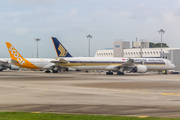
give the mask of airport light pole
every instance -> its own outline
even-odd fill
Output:
[[[162,29],[161,29],[157,32],[161,33],[161,52],[160,56],[162,59],[162,33],[166,32]]]
[[[140,58],[142,58],[142,47],[143,39],[141,39],[141,45],[140,50],[141,48],[140,52],[141,50],[141,54]]]
[[[89,58],[90,56],[90,39],[93,37],[89,34],[87,37],[89,40]]]
[[[35,38],[35,39],[37,42],[37,59],[38,57],[38,42],[42,39],[40,38]]]

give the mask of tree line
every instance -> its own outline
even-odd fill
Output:
[[[150,42],[149,44],[149,48],[160,48],[161,47],[161,43],[154,43]],[[162,43],[162,47],[169,47],[166,43]]]

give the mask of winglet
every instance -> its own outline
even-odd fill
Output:
[[[50,38],[52,39],[56,52],[58,57],[72,57],[68,51],[66,49],[60,42],[57,38],[53,37]]]

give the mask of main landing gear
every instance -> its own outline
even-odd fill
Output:
[[[51,73],[51,71],[50,70],[46,70],[45,73]],[[52,73],[58,73],[58,71],[57,70],[53,70]]]
[[[51,73],[51,71],[45,71],[45,73]]]
[[[51,71],[54,73],[58,73],[58,71],[56,70]]]
[[[46,73],[50,73],[52,72],[48,69],[44,72]]]
[[[113,75],[113,72],[109,71],[105,73],[107,74],[105,75]]]
[[[118,70],[117,75],[124,75],[124,73],[119,71]]]
[[[107,74],[105,75],[113,75],[113,72],[109,71],[105,73]],[[124,73],[119,71],[118,70],[117,75],[124,75]]]

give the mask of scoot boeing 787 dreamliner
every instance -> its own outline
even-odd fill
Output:
[[[13,47],[11,43],[7,42],[6,43],[11,59],[11,64],[13,64],[20,67],[34,69],[43,69],[47,70],[44,72],[49,73],[50,71],[48,70],[52,70],[54,74],[55,73],[59,72],[58,71],[58,69],[62,68],[60,66],[56,66],[55,63],[50,62],[56,60],[54,57],[54,59],[52,58],[48,58],[50,59],[46,58],[45,59],[39,58],[26,58],[26,59],[21,56],[17,50]]]
[[[171,70],[175,68],[174,64],[170,63],[172,62],[166,59],[156,58],[106,58],[88,57],[76,57],[68,56],[70,57],[59,58],[59,60],[55,60],[51,62],[53,62],[60,66],[77,69],[80,70],[104,70],[109,71],[105,73],[108,75],[112,75],[114,73],[112,72],[117,72],[117,75],[124,75],[124,71],[128,71],[132,72],[143,73],[147,72],[149,70],[162,70],[160,71],[167,70]],[[57,38],[53,37],[52,36],[52,40],[54,44],[56,51],[59,57],[60,56],[63,54],[67,55],[67,54],[71,55],[69,53],[62,45],[58,40]]]

